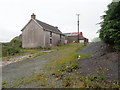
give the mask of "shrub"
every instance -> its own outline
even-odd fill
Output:
[[[12,44],[13,42],[13,46],[17,48],[18,47],[22,47],[22,41],[17,39],[13,39],[10,43]]]
[[[108,10],[106,11],[106,15],[104,15],[102,16],[103,22],[99,23],[101,24],[100,35],[99,37],[104,41],[107,43],[108,43],[117,47],[117,48],[115,49],[120,50],[119,48],[120,46],[120,2],[113,2],[109,5],[108,6]]]
[[[3,46],[8,47],[13,45],[9,42],[5,42],[7,43],[3,43]]]
[[[20,51],[20,49],[18,48],[3,48],[2,51],[2,56],[5,57],[6,56],[10,56],[18,54]]]

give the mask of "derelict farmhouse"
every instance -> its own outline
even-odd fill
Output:
[[[21,31],[22,31],[22,36],[21,34],[22,40],[22,47],[25,48],[29,48],[44,47],[51,47],[63,45],[67,43],[77,41],[75,40],[71,41],[71,37],[68,35],[62,33],[58,28],[58,27],[53,26],[43,22],[36,19],[36,15],[34,13],[31,15],[31,19],[29,21],[24,27]],[[82,35],[80,39],[83,40],[84,40],[84,38]],[[76,39],[78,38],[73,38]]]
[[[36,15],[32,14],[31,17],[31,19],[27,24],[22,30],[22,47],[25,48],[31,48],[42,47],[46,47],[57,46],[59,43],[59,45],[63,45],[65,41],[65,35],[57,28],[59,27],[55,27],[51,25],[47,24],[36,19]]]

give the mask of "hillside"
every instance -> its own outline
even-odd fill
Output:
[[[92,43],[86,47],[82,50],[77,53],[82,54],[92,55],[92,57],[87,59],[81,59],[79,60],[79,64],[80,70],[82,75],[85,76],[93,75],[98,76],[99,73],[101,73],[105,79],[106,76],[106,79],[113,80],[118,80],[118,63],[120,55],[120,53],[116,52],[115,53],[111,46],[107,44],[102,41],[98,42]]]

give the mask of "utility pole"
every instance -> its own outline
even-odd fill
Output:
[[[81,14],[77,14],[78,18],[78,22],[77,20],[78,26],[78,44],[79,42],[79,15]]]

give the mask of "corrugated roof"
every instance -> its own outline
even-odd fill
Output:
[[[44,29],[50,30],[57,33],[61,33],[62,35],[62,33],[58,28],[48,24],[43,22],[36,19],[35,19],[39,25],[40,24]]]

